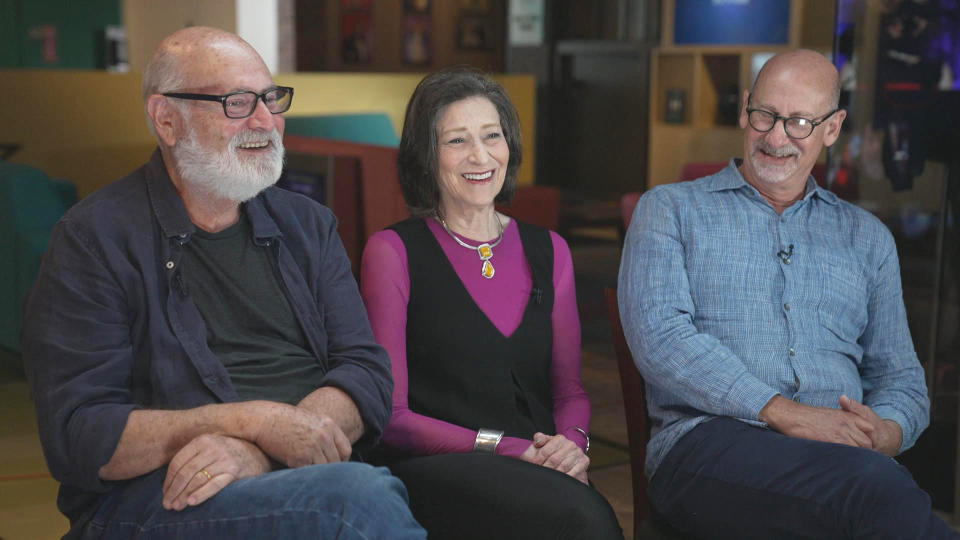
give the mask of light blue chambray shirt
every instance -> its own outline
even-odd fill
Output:
[[[733,159],[721,172],[698,180],[654,187],[639,200],[626,238],[619,275],[618,296],[627,341],[646,384],[648,409],[652,424],[645,471],[650,478],[673,445],[694,426],[715,416],[727,416],[763,426],[756,418],[764,405],[777,394],[810,406],[837,407],[841,393],[870,407],[881,417],[896,421],[903,430],[902,451],[910,447],[928,424],[929,404],[923,373],[912,344],[903,303],[898,259],[892,235],[876,217],[808,181],[805,196],[780,215],[743,179]],[[793,244],[788,264],[776,255]]]

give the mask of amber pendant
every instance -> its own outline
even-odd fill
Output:
[[[493,255],[492,248],[488,243],[483,243],[476,247],[479,256],[483,263],[481,273],[485,278],[489,279],[494,278],[495,270],[489,259],[491,259]]]
[[[491,258],[493,254],[492,251],[492,247],[488,243],[484,243],[477,246],[477,251],[481,260],[486,261]]]
[[[481,273],[485,278],[489,279],[494,278],[495,270],[492,264],[489,259],[484,260],[482,268]]]

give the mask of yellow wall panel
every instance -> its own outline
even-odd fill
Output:
[[[70,179],[77,183],[79,195],[83,196],[123,176],[147,160],[155,144],[147,128],[140,98],[140,75],[135,73],[121,74],[86,71],[0,70],[0,80],[11,99],[0,111],[0,143],[16,143],[22,147],[10,160],[35,166],[52,176]],[[295,116],[344,113],[385,112],[399,134],[406,103],[422,74],[386,74],[298,73],[276,75],[276,83],[296,87],[295,104],[288,115]],[[533,183],[534,153],[535,80],[531,75],[502,75],[495,78],[505,87],[518,110],[524,144],[524,159],[518,178],[523,185]]]

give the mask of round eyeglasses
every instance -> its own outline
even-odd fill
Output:
[[[765,110],[747,107],[748,121],[751,127],[755,130],[762,133],[768,132],[773,129],[778,121],[782,121],[786,135],[793,139],[803,139],[808,137],[812,134],[814,129],[840,110],[839,108],[835,109],[819,120],[812,120],[801,117],[784,117]]]
[[[220,102],[223,107],[224,113],[228,118],[239,119],[248,117],[254,113],[258,102],[262,100],[269,112],[273,114],[280,114],[288,111],[291,105],[294,91],[293,87],[276,87],[263,93],[258,93],[251,91],[234,92],[223,95],[219,95],[188,93],[164,93],[163,96],[181,99]]]

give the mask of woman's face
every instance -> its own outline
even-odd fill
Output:
[[[438,141],[438,183],[440,194],[440,204],[443,212],[448,213],[492,206],[504,183],[509,157],[509,149],[501,128],[499,113],[490,100],[484,97],[475,96],[452,103],[442,110],[436,126]]]

